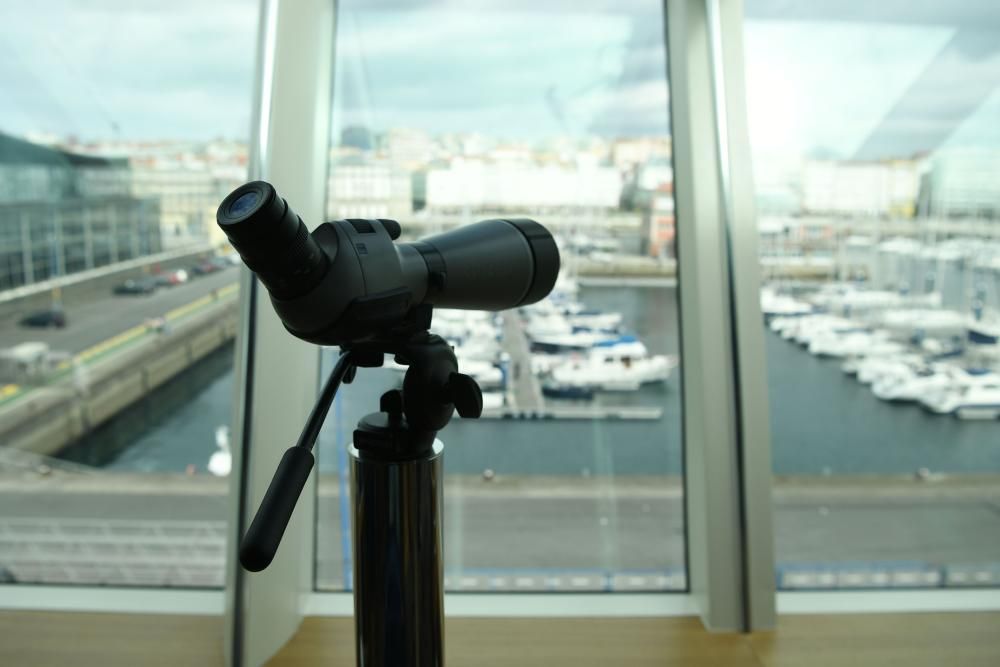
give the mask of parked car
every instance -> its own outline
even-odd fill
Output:
[[[122,283],[114,287],[113,292],[116,294],[127,295],[140,294],[150,294],[156,291],[157,285],[157,280],[151,277],[145,277],[137,279],[129,279]]]
[[[220,256],[215,256],[208,261],[219,270],[223,270],[229,268],[234,265],[228,258]]]
[[[155,278],[157,286],[172,287],[187,282],[189,278],[189,275],[187,271],[183,269],[166,271],[157,275]]]
[[[219,267],[210,260],[207,260],[196,265],[193,265],[190,272],[196,275],[207,275],[218,271]]]
[[[30,314],[19,322],[23,326],[47,328],[48,327],[57,327],[62,328],[67,325],[67,319],[64,311],[60,308],[53,307],[45,310]]]

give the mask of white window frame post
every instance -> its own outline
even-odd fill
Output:
[[[313,584],[315,475],[306,484],[273,563],[261,573],[248,573],[238,566],[238,541],[249,525],[284,451],[294,443],[317,396],[320,364],[317,348],[288,334],[272,308],[266,292],[245,267],[241,277],[241,324],[237,339],[237,364],[235,380],[233,471],[230,498],[231,516],[227,558],[227,662],[238,667],[263,664],[297,631]],[[269,180],[308,225],[316,226],[324,220],[329,145],[335,6],[330,0],[262,0],[260,36],[251,147],[251,179]]]
[[[666,3],[670,80],[683,359],[683,395],[689,582],[703,620],[708,629],[747,631],[774,627],[774,575],[769,422],[765,360],[759,302],[759,275],[742,69],[742,3],[738,0],[671,0]]]

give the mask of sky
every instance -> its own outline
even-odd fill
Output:
[[[527,0],[456,2],[445,0],[339,0],[334,117],[335,128],[361,123],[377,131],[399,126],[436,132],[469,132],[530,141],[556,136],[663,136],[669,132],[668,90],[661,4],[658,0],[553,0],[546,10]],[[972,0],[953,0],[955,24],[915,10],[911,23],[898,25],[864,3],[845,1],[850,21],[816,17],[814,6],[787,0],[781,7],[801,5],[806,13],[792,22],[770,7],[777,0],[747,0],[746,46],[748,111],[754,154],[792,160],[806,154],[844,157],[913,152],[924,143],[977,142],[1000,126],[1000,29],[973,14],[958,16]],[[16,134],[42,132],[82,138],[167,139],[243,138],[248,136],[258,5],[254,0],[144,2],[120,0],[38,0],[30,3],[0,0],[0,131]]]
[[[251,85],[255,63],[257,3],[251,0],[231,0],[151,2],[147,0],[94,0],[90,1],[48,0],[0,0],[0,131],[22,135],[29,131],[78,136],[85,139],[120,136],[126,139],[248,137]]]

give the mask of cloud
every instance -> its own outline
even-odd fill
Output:
[[[409,2],[343,0],[338,7],[337,117],[377,127],[416,126],[435,132],[471,130],[506,136],[538,137],[556,134],[666,132],[664,109],[666,101],[661,7],[652,2],[589,2],[586,7],[564,0],[540,10],[534,2],[429,2],[414,10]],[[10,132],[42,131],[104,138],[117,132],[125,138],[205,138],[218,135],[247,137],[256,39],[257,3],[253,1],[136,3],[123,0],[77,3],[66,0],[44,1],[0,7],[0,83],[4,92],[0,129]]]
[[[563,12],[533,9],[527,4],[499,9],[454,9],[435,4],[416,10],[371,10],[368,5],[340,4],[335,100],[337,125],[366,124],[377,130],[396,126],[421,127],[433,132],[475,131],[509,137],[536,138],[553,135],[630,134],[663,134],[667,133],[665,52],[661,8],[648,4],[639,13],[629,4],[631,14],[602,7],[599,12],[568,5]]]
[[[257,3],[252,0],[229,0],[207,3],[184,0],[168,3],[135,3],[107,0],[85,3],[55,2],[9,3],[0,8],[0,79],[5,99],[0,108],[0,129],[10,132],[44,131],[85,136],[110,136],[117,125],[122,136],[137,138],[204,138],[219,135],[244,138],[248,133],[256,41]]]
[[[669,104],[662,4],[643,0],[553,0],[541,8],[535,0],[431,0],[417,6],[402,0],[339,0],[334,125],[363,124],[372,128],[415,127],[434,132],[475,131],[502,137],[532,139],[558,135],[663,135],[669,130]],[[167,3],[137,3],[127,0],[40,0],[0,5],[0,131],[20,133],[36,130],[103,138],[117,131],[125,138],[248,137],[258,11],[257,0],[177,0]],[[889,118],[886,145],[899,148],[920,134],[948,132],[964,108],[983,98],[982,81],[996,81],[998,19],[973,0],[954,0],[950,3],[870,2],[815,3],[810,0],[747,0],[746,47],[748,106],[754,151],[802,155],[820,145],[848,157]],[[910,88],[938,57],[951,60],[941,86]],[[942,56],[942,49],[957,32],[971,35]],[[888,116],[909,94],[911,105]]]

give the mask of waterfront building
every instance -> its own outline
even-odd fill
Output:
[[[159,224],[160,201],[137,195],[130,187],[132,174],[127,159],[91,156],[33,143],[0,133],[0,291],[161,251],[162,243]]]

